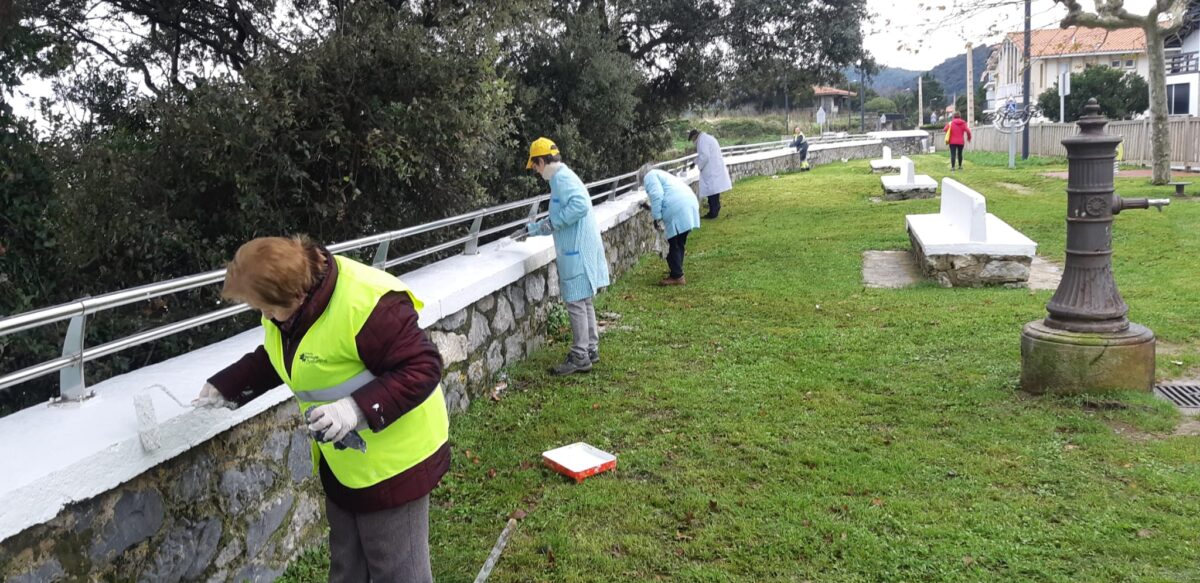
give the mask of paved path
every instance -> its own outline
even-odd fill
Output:
[[[1121,178],[1134,178],[1141,177],[1148,178],[1152,176],[1152,169],[1129,169],[1131,170],[1122,169],[1117,176]],[[1174,181],[1180,178],[1200,178],[1200,172],[1189,172],[1172,170],[1171,176]],[[1068,178],[1068,171],[1062,171],[1060,172],[1050,172],[1042,173],[1042,176],[1064,179]]]

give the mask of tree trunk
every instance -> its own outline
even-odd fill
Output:
[[[1165,65],[1162,35],[1156,22],[1152,20],[1144,27],[1149,60],[1149,96],[1150,100],[1152,159],[1153,175],[1152,182],[1157,185],[1163,185],[1170,181],[1170,168],[1171,158],[1165,73]]]

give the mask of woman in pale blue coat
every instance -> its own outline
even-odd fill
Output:
[[[683,266],[687,238],[690,231],[700,227],[699,203],[691,188],[682,180],[667,172],[653,168],[650,163],[639,169],[639,182],[643,185],[649,199],[652,217],[657,228],[664,233],[669,245],[667,260],[670,271],[668,277],[660,281],[659,285],[686,285]]]
[[[527,169],[533,169],[550,184],[551,194],[548,218],[526,225],[530,236],[553,234],[560,293],[568,311],[573,335],[573,345],[565,361],[552,369],[553,374],[562,375],[590,371],[593,364],[599,361],[598,346],[599,339],[593,300],[599,288],[609,285],[609,272],[599,228],[592,209],[592,203],[584,184],[575,173],[563,164],[557,147],[550,139],[540,138],[531,145]]]

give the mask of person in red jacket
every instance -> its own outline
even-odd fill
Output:
[[[956,168],[961,169],[963,162],[963,151],[966,142],[972,140],[972,135],[967,123],[958,112],[955,112],[951,121],[944,127],[948,135],[948,143],[950,150],[951,171],[954,172]]]

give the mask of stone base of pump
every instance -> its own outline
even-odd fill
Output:
[[[1110,333],[1071,332],[1048,327],[1042,319],[1025,324],[1021,337],[1021,355],[1022,359],[1021,388],[1029,393],[1076,394],[1134,390],[1151,392],[1154,380],[1156,340],[1152,330],[1132,322],[1125,331]]]

